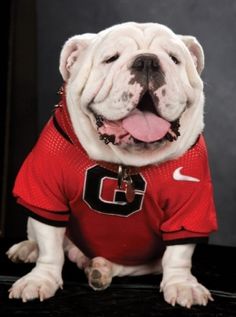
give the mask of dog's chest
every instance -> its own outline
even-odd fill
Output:
[[[84,157],[76,155],[76,157],[80,157],[80,162],[75,163],[71,175],[71,184],[75,184],[71,187],[70,200],[71,215],[68,227],[68,235],[86,254],[92,257],[101,255],[117,263],[128,265],[133,265],[144,263],[148,260],[161,256],[164,246],[162,239],[162,233],[161,226],[170,216],[169,208],[170,202],[172,198],[172,207],[179,198],[179,192],[186,193],[186,184],[175,181],[173,177],[175,169],[183,162],[179,160],[157,166],[149,167],[138,169],[136,173],[129,176],[131,178],[134,194],[132,201],[127,201],[127,195],[125,186],[119,186],[119,176],[118,167],[112,170],[92,161],[85,154]],[[188,186],[187,192],[192,186]]]

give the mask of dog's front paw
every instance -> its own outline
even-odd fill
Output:
[[[209,291],[202,285],[196,281],[184,281],[183,282],[171,283],[167,283],[165,286],[161,286],[161,291],[163,291],[165,301],[174,306],[178,304],[183,307],[189,308],[193,305],[201,305],[206,306],[209,300],[213,302],[213,299]]]
[[[89,285],[95,290],[103,290],[110,286],[112,279],[113,276],[112,271],[112,263],[105,259],[101,257],[97,257],[93,259],[92,259],[88,265],[85,269],[85,272],[87,276]]]
[[[31,263],[36,262],[36,261],[38,257],[38,252],[39,254],[37,243],[34,241],[26,240],[19,243],[13,245],[6,253],[6,254],[11,261],[16,262],[20,262]]]
[[[51,297],[55,294],[59,287],[62,287],[62,281],[60,278],[56,279],[48,271],[48,274],[43,274],[46,276],[32,272],[31,272],[26,275],[18,280],[14,283],[9,291],[9,299],[22,299],[23,303],[37,298],[42,301]]]

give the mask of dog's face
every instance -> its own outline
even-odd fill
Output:
[[[144,24],[130,23],[125,23],[108,29],[97,34],[86,34],[69,39],[66,43],[61,54],[60,70],[64,79],[67,83],[67,103],[74,129],[81,143],[90,156],[94,159],[139,166],[155,163],[176,157],[184,152],[193,144],[203,128],[203,85],[199,75],[203,68],[203,53],[200,45],[194,37],[176,35],[168,28],[160,24],[148,23]]]

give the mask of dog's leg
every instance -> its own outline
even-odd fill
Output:
[[[27,232],[28,240],[25,240],[19,243],[15,244],[11,247],[9,249],[6,253],[6,254],[11,261],[16,262],[34,263],[37,259],[39,254],[38,246],[35,240],[35,235],[32,226],[31,221],[28,221],[27,226]]]
[[[103,290],[107,288],[111,283],[113,277],[117,276],[121,277],[122,276],[128,276],[126,275],[133,276],[142,275],[154,273],[154,274],[158,274],[162,273],[161,260],[157,260],[143,265],[131,266],[125,266],[121,265],[111,262],[104,258],[100,257],[96,257],[90,261],[88,265],[85,269],[85,272],[88,278],[89,285],[95,290]]]
[[[163,278],[161,284],[161,291],[163,291],[165,300],[173,306],[177,303],[182,306],[189,308],[193,305],[206,305],[209,300],[213,300],[210,293],[204,286],[200,284],[197,280],[191,273],[191,260],[192,256],[195,246],[194,244],[188,244],[182,245],[168,246],[164,254],[162,262],[163,270]]]
[[[79,268],[84,270],[87,276],[89,285],[95,290],[103,290],[107,288],[111,283],[113,277],[118,276],[123,276],[130,275],[134,276],[137,275],[152,274],[150,273],[158,274],[162,273],[162,269],[161,260],[153,261],[147,264],[135,266],[125,266],[114,263],[102,257],[97,257],[90,259],[70,240],[65,236],[64,245],[64,249],[68,257],[71,261],[76,263]]]
[[[36,242],[31,240],[25,240],[21,242],[13,245],[6,253],[6,254],[10,260],[17,263],[18,262],[32,263],[36,262],[36,261],[38,257],[38,247]]]
[[[65,228],[60,228],[47,225],[29,217],[29,224],[31,227],[35,236],[35,240],[38,246],[39,254],[36,263],[36,265],[31,272],[26,275],[15,282],[9,291],[9,298],[21,298],[23,302],[37,298],[38,298],[42,301],[47,298],[52,297],[58,289],[63,284],[61,275],[62,267],[64,262],[63,241],[65,232]]]
[[[66,236],[65,236],[63,245],[64,251],[69,259],[71,261],[75,263],[81,269],[85,269],[85,267],[89,264],[90,260],[89,258],[85,256],[85,255],[70,239]]]
[[[89,285],[95,290],[102,290],[108,287],[112,281],[113,273],[113,264],[109,261],[101,257],[97,257],[93,259],[89,259],[71,240],[65,237],[64,242],[64,250],[69,259],[77,265],[80,269],[84,270],[87,276]]]

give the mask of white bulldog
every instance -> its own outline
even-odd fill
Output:
[[[24,163],[17,177],[14,193],[20,203],[29,209],[28,230],[28,239],[11,247],[7,253],[9,258],[14,261],[37,262],[31,272],[14,283],[10,291],[9,298],[21,298],[24,302],[37,298],[43,300],[54,295],[58,288],[62,287],[62,269],[64,261],[64,251],[79,268],[84,269],[91,287],[96,290],[103,289],[109,286],[114,276],[135,275],[161,272],[163,276],[160,288],[166,301],[172,305],[178,304],[188,308],[195,304],[206,305],[209,300],[213,300],[210,293],[191,273],[191,259],[196,242],[205,240],[212,231],[216,230],[215,210],[212,195],[212,190],[205,146],[201,134],[204,126],[203,117],[204,98],[202,81],[200,75],[204,65],[203,49],[193,36],[176,35],[168,27],[155,23],[124,23],[107,29],[97,34],[86,34],[72,37],[65,44],[61,52],[60,71],[65,82],[61,100],[55,110],[54,115],[43,131],[35,147]]]

